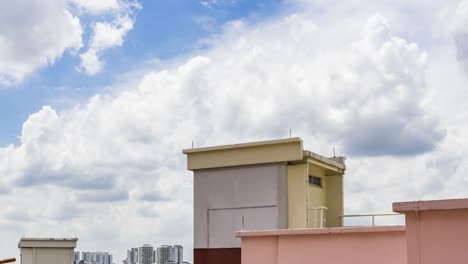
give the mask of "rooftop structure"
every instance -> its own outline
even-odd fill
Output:
[[[72,264],[74,259],[74,249],[76,245],[78,238],[21,238],[21,239],[18,245],[20,249],[21,259],[21,264]]]
[[[240,239],[235,237],[235,232],[241,230],[262,230],[308,228],[339,227],[343,226],[343,176],[346,168],[343,157],[328,158],[303,149],[303,141],[299,138],[283,139],[201,148],[187,149],[182,152],[187,155],[187,167],[194,172],[194,264],[227,263],[240,263],[241,252],[240,247]]]

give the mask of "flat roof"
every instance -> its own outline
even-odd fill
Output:
[[[316,160],[327,164],[332,166],[343,170],[347,168],[346,167],[344,163],[345,157],[336,157],[337,160],[336,160],[333,158],[328,158],[316,153],[312,152],[313,151],[304,150],[304,158],[308,158]],[[342,160],[343,163],[337,161],[338,160]]]
[[[281,139],[272,140],[258,141],[245,143],[233,144],[220,145],[216,146],[206,147],[188,149],[184,149],[182,153],[186,154],[214,151],[231,149],[246,148],[261,146],[268,145],[272,145],[286,143],[298,142],[302,143],[302,139],[298,137],[293,137],[295,138]]]
[[[18,248],[75,248],[78,240],[78,238],[28,238],[25,237],[21,238],[18,244]]]
[[[21,238],[20,241],[78,241],[78,238]]]
[[[421,211],[442,210],[449,210],[468,209],[468,198],[458,199],[434,200],[420,201],[397,202],[393,203],[393,211],[396,212]]]
[[[325,228],[312,228],[290,229],[268,230],[262,230],[242,231],[236,232],[236,237],[248,237],[271,236],[282,236],[305,235],[319,235],[336,234],[359,233],[368,233],[391,232],[405,232],[406,228],[407,227],[400,225],[396,226],[381,226],[359,227],[347,227]]]

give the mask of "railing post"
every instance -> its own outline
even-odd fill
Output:
[[[323,228],[323,207],[320,207],[320,228]]]
[[[375,226],[375,215],[372,215],[372,226]]]

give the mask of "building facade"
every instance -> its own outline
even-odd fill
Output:
[[[148,244],[144,244],[143,246],[139,248],[138,253],[138,263],[141,264],[152,264],[153,262],[153,248],[152,246]]]
[[[299,138],[286,139],[191,149],[187,149],[182,152],[187,155],[187,166],[194,174],[194,264],[224,263],[240,263],[241,259],[240,239],[235,237],[235,232],[242,230],[263,230],[332,227],[342,227],[343,203],[343,177],[345,170],[344,157],[327,158],[303,149],[303,141]]]
[[[155,252],[155,263],[160,264],[179,264],[184,263],[183,260],[183,247],[180,245],[168,246],[170,245],[162,245],[162,246],[156,249]]]
[[[132,248],[128,250],[127,251],[127,260],[129,264],[134,264],[138,263],[138,248]]]
[[[183,263],[183,247],[180,245],[175,245],[172,247],[171,254],[171,261],[173,261],[175,263],[179,264]]]
[[[107,252],[82,252],[81,255],[82,255],[80,261],[82,260],[84,264],[112,264],[113,262],[113,256]]]
[[[74,261],[74,249],[76,245],[78,239],[74,238],[21,238],[21,239],[18,245],[20,249],[21,260],[20,261],[21,264],[72,264]]]

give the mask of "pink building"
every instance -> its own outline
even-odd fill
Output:
[[[237,232],[237,236],[241,238],[242,256],[242,264],[281,264],[314,262],[328,264],[348,263],[415,264],[468,263],[468,199],[454,199],[450,200],[424,201],[393,203],[394,212],[405,214],[406,226],[358,227],[329,228],[321,229],[299,229]]]

